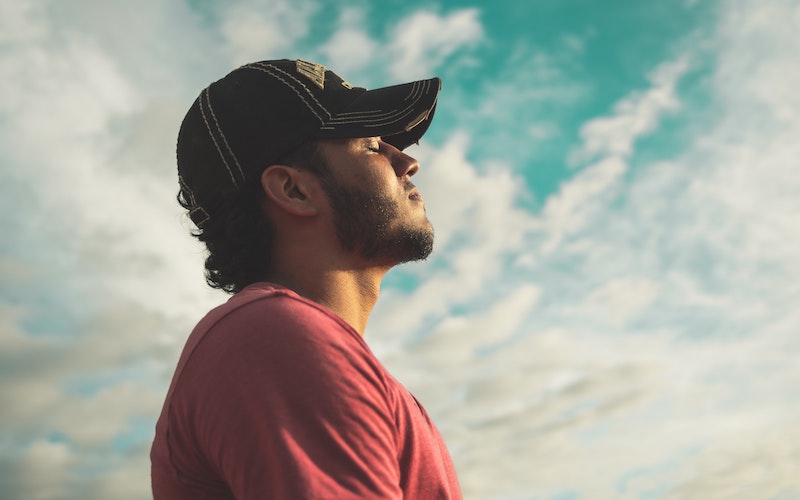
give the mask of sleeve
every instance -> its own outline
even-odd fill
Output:
[[[398,468],[397,433],[384,373],[357,334],[323,311],[299,301],[286,298],[262,300],[247,305],[217,323],[198,346],[184,369],[181,380],[183,421],[188,423],[199,450],[238,500],[273,498],[299,499],[306,498],[402,498]]]

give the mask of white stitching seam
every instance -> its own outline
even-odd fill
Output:
[[[406,107],[402,109],[397,109],[389,111],[378,110],[370,111],[347,112],[339,113],[336,117],[332,119],[332,123],[337,122],[341,123],[343,120],[354,119],[364,117],[371,117],[376,118],[384,116],[388,118],[393,116],[399,113],[403,113],[416,104],[424,95],[423,85],[419,84],[419,82],[413,82],[412,92],[403,101],[410,101],[410,104]],[[424,84],[425,89],[430,87],[429,81]]]
[[[394,110],[390,113],[386,113],[376,116],[368,116],[364,115],[358,116],[353,116],[345,118],[335,118],[329,121],[330,124],[341,124],[375,122],[379,123],[385,121],[391,121],[399,115],[404,115],[413,110],[412,106],[399,110]]]
[[[338,126],[356,123],[368,127],[376,127],[396,123],[413,112],[413,108],[428,91],[432,82],[426,81],[422,82],[418,81],[413,82],[412,91],[403,101],[410,101],[408,106],[403,109],[384,112],[356,112],[344,113],[334,116],[325,108],[303,82],[281,69],[272,65],[260,63],[252,63],[241,67],[261,71],[268,74],[293,90],[308,108],[323,124],[320,130],[331,130]],[[306,95],[312,99],[328,116],[327,121],[313,108],[296,86],[275,73],[280,73],[300,87],[305,90]],[[372,119],[365,120],[368,117]]]
[[[366,120],[366,115],[360,115],[356,112],[350,113],[344,113],[330,120],[330,125],[338,125],[354,123],[358,123],[373,122],[372,126],[379,126],[382,124],[394,123],[399,120],[398,116],[406,116],[424,95],[424,92],[419,92],[415,89],[411,95],[415,97],[406,108],[398,110],[394,110],[377,115],[370,120]],[[348,115],[345,119],[344,115]]]
[[[362,117],[343,119],[334,119],[329,122],[329,125],[361,124],[371,124],[374,126],[384,123],[395,123],[400,117],[405,116],[414,111],[413,107],[409,107],[402,110],[398,110],[391,113],[388,113],[377,118],[367,119],[367,117]]]
[[[298,89],[285,79],[278,75],[276,71],[284,74],[288,77],[293,80],[304,89],[308,95],[321,109],[330,118],[331,114],[316,98],[304,84],[287,73],[273,66],[266,66],[264,67],[253,65],[244,66],[247,68],[254,69],[268,74],[293,90],[310,111],[323,123],[325,123],[325,119],[315,110]]]
[[[196,198],[183,177],[179,175],[179,185],[187,197],[190,204],[194,207],[188,213],[190,218],[197,226],[199,228],[211,218],[210,214],[202,207],[198,205]],[[204,216],[204,218],[196,222],[195,221],[194,216],[201,212]]]
[[[359,112],[343,113],[333,117],[329,111],[322,105],[304,83],[278,67],[261,63],[252,63],[244,66],[244,68],[256,69],[272,76],[291,88],[311,111],[323,122],[322,130],[328,130],[333,129],[332,125],[345,125],[355,123],[363,124],[368,127],[376,127],[397,122],[409,114],[414,106],[427,92],[431,85],[431,81],[413,81],[412,91],[403,101],[411,101],[405,109],[379,113],[375,116],[371,116],[372,120],[363,120],[372,112],[364,112],[369,114],[365,116]],[[329,117],[327,122],[316,112],[295,86],[279,76],[275,72],[281,73],[304,89],[307,94]],[[374,122],[366,125],[365,121]]]
[[[184,180],[182,176],[179,175],[179,184],[181,188],[188,198],[189,203],[193,206],[197,206],[197,202],[195,197],[192,191],[188,186]]]
[[[207,105],[216,126],[217,130],[223,141],[227,149],[234,161],[239,171],[242,180],[244,180],[245,176],[241,166],[235,154],[229,144],[218,121],[214,111],[211,105],[209,87],[206,90],[206,97]],[[236,184],[235,180],[233,184]]]
[[[409,109],[392,120],[384,120],[372,123],[368,123],[364,121],[352,122],[338,122],[334,124],[338,126],[344,124],[348,124],[355,123],[363,126],[372,128],[384,126],[396,123],[400,121],[410,115],[414,110]],[[320,128],[323,130],[335,130],[335,126],[324,126]]]
[[[223,163],[228,171],[234,186],[238,185],[231,169],[220,148],[207,119],[203,106],[204,102],[203,96],[207,95],[208,91],[207,87],[201,95],[200,100],[200,109],[203,120],[206,126],[210,136],[214,144]]]
[[[197,207],[189,212],[189,216],[192,220],[196,224],[198,228],[202,227],[211,217],[206,210],[202,207]],[[194,215],[201,212],[205,217],[199,221],[195,221]]]
[[[315,94],[299,79],[290,73],[278,67],[270,65],[265,66],[273,69],[273,70],[282,74],[289,79],[293,81],[304,89],[308,95],[314,102],[325,114],[329,119],[332,115],[330,112],[317,98]]]

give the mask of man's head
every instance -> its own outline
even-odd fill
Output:
[[[339,176],[329,157],[328,150],[336,151],[336,145],[378,138],[386,151],[391,150],[393,161],[408,162],[401,151],[421,138],[432,120],[440,85],[437,78],[369,91],[354,87],[324,67],[302,61],[260,61],[242,66],[204,90],[187,113],[179,134],[177,151],[180,187],[179,199],[198,228],[196,235],[205,242],[210,254],[206,263],[208,283],[228,291],[236,291],[261,278],[268,265],[272,229],[270,221],[260,216],[258,207],[263,194],[259,179],[266,168],[277,163],[308,169],[318,176],[337,214],[336,229],[345,244],[353,244],[362,252],[376,252],[375,238],[386,240],[396,236],[398,232],[381,230],[390,226],[385,219],[397,216],[397,201]],[[422,258],[429,252],[432,238],[415,245],[428,249],[409,253],[400,261]],[[425,240],[418,232],[412,239]]]

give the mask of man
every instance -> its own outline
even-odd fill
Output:
[[[421,167],[402,150],[421,139],[432,119],[440,86],[438,78],[368,91],[354,87],[319,64],[282,60],[247,64],[204,89],[185,117],[178,138],[179,199],[198,229],[195,234],[207,247],[206,275],[210,285],[236,294],[227,303],[211,311],[192,332],[183,351],[158,422],[151,454],[153,491],[156,499],[462,498],[451,461],[441,437],[418,401],[383,368],[362,338],[384,274],[398,263],[426,258],[432,249],[433,230],[425,214],[422,198],[410,179]]]

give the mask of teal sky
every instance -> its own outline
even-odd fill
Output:
[[[376,87],[437,75],[444,81],[435,121],[420,145],[409,150],[423,165],[416,180],[437,233],[436,251],[427,262],[401,266],[388,275],[367,331],[367,342],[392,372],[423,402],[447,440],[467,499],[583,499],[800,498],[800,367],[800,287],[800,178],[795,174],[800,151],[800,1],[762,0],[422,2],[389,0],[382,2],[151,0],[124,2],[33,0],[0,3],[0,280],[0,489],[6,499],[148,499],[149,446],[156,417],[185,337],[206,311],[227,298],[203,285],[201,250],[188,235],[190,227],[175,203],[174,141],[181,118],[202,87],[241,64],[258,59],[302,58],[326,64],[356,85]]]

